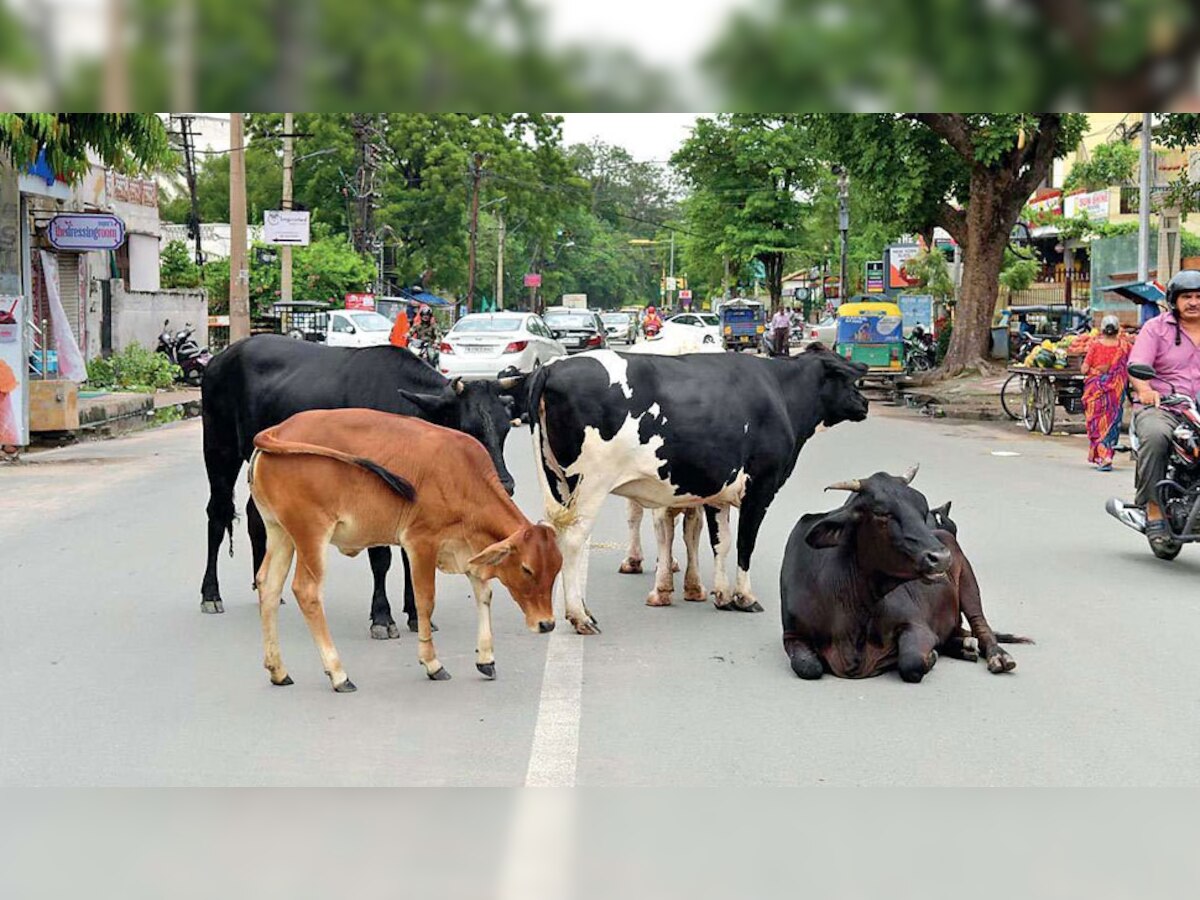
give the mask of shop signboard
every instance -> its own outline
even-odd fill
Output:
[[[1102,190],[1068,196],[1065,201],[1065,217],[1071,218],[1078,214],[1082,214],[1092,221],[1107,221],[1109,216],[1110,194],[1109,190]]]
[[[28,403],[27,396],[28,366],[27,337],[25,325],[27,314],[25,297],[18,295],[0,296],[0,445],[24,446],[29,443]]]
[[[264,222],[263,237],[264,243],[276,245],[291,245],[308,246],[310,242],[310,215],[309,211],[283,210],[266,210],[264,214]]]
[[[890,293],[918,285],[918,280],[909,278],[905,267],[908,262],[920,252],[920,247],[916,244],[900,244],[887,247],[885,251],[887,260],[887,277],[886,292]]]
[[[884,283],[885,277],[885,264],[883,260],[870,260],[865,263],[865,284],[867,293],[884,293],[885,287]]]
[[[125,242],[125,224],[119,217],[110,214],[77,213],[55,215],[46,226],[46,236],[52,246],[59,250],[78,251],[101,251],[118,249]]]

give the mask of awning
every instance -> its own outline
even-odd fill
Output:
[[[1098,289],[1103,292],[1112,292],[1136,304],[1157,306],[1165,302],[1166,292],[1162,285],[1155,281],[1148,281],[1144,282],[1133,282],[1113,284]]]
[[[399,300],[405,303],[412,302],[423,303],[430,306],[447,307],[454,306],[453,302],[440,297],[427,291],[414,292],[401,289],[396,297],[380,297],[376,300]]]

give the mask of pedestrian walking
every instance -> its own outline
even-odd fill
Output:
[[[1082,367],[1085,383],[1083,398],[1085,406],[1089,444],[1088,461],[1102,472],[1112,471],[1113,454],[1119,437],[1125,391],[1128,380],[1128,365],[1130,346],[1120,333],[1119,321],[1113,314],[1103,317],[1100,336],[1091,342]]]
[[[788,346],[790,330],[790,318],[787,310],[781,306],[777,310],[771,320],[771,327],[773,334],[775,355],[782,356],[788,355]]]
[[[391,344],[397,347],[404,348],[408,347],[411,324],[409,317],[406,311],[400,310],[397,315],[391,331],[389,339]]]
[[[0,359],[0,455],[15,457],[18,452],[19,431],[17,413],[14,407],[13,395],[20,384],[10,366]]]

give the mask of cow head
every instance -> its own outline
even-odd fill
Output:
[[[859,389],[858,382],[869,371],[865,365],[844,359],[818,343],[814,343],[795,359],[818,363],[821,367],[818,396],[821,410],[821,422],[828,428],[844,421],[861,421],[867,417],[869,402]]]
[[[859,563],[881,589],[881,594],[901,583],[919,578],[928,581],[936,580],[948,570],[951,563],[951,553],[934,533],[930,523],[931,514],[925,496],[909,486],[917,471],[916,466],[901,478],[880,472],[866,479],[836,483],[825,490],[850,490],[851,497],[842,508],[823,516],[810,526],[804,538],[810,546],[818,548],[854,546]]]
[[[469,560],[468,566],[475,576],[486,581],[494,577],[500,579],[524,614],[527,625],[532,632],[545,633],[552,631],[555,626],[552,603],[552,587],[562,565],[562,557],[558,548],[554,530],[549,525],[530,525],[490,546]]]
[[[514,418],[511,402],[505,402],[502,385],[492,382],[465,382],[458,377],[449,382],[445,390],[432,394],[401,390],[403,396],[426,412],[434,423],[461,431],[474,437],[484,446],[492,460],[504,488],[511,495],[514,489],[514,481],[506,466],[504,458],[504,446]]]

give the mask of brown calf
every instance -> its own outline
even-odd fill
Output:
[[[331,543],[348,557],[374,546],[401,545],[409,554],[418,620],[418,656],[431,680],[451,677],[437,658],[431,627],[436,571],[468,574],[478,606],[477,669],[490,679],[495,675],[490,612],[492,578],[498,578],[508,588],[532,631],[544,633],[554,630],[551,590],[562,563],[552,527],[532,524],[509,498],[484,447],[472,437],[413,418],[362,409],[304,411],[257,435],[249,472],[251,493],[267,527],[267,552],[257,577],[267,670],[274,685],[292,684],[280,656],[275,619],[294,553],[298,561],[292,586],[336,692],[356,690],[342,667],[323,613],[323,590],[326,548]]]

